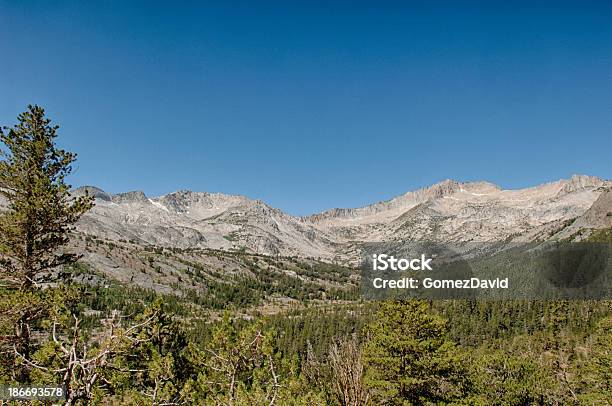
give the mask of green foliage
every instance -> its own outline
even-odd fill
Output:
[[[176,320],[168,313],[161,300],[156,300],[149,306],[135,320],[137,328],[132,330],[130,334],[125,336],[120,348],[116,352],[101,372],[101,379],[108,384],[102,386],[96,396],[100,400],[107,398],[123,398],[127,395],[131,398],[169,404],[182,399],[182,390],[185,383],[193,374],[193,368],[186,356],[187,341],[183,330]]]
[[[592,242],[612,243],[612,228],[606,228],[608,229],[603,229],[594,231],[589,237],[587,241]],[[612,216],[612,212],[607,214],[609,215],[607,216]]]
[[[58,266],[74,262],[76,256],[68,253],[58,253],[57,249],[68,243],[68,231],[81,215],[92,207],[93,200],[86,195],[72,200],[69,195],[70,185],[65,183],[65,178],[71,171],[71,165],[76,158],[75,154],[56,148],[55,143],[58,126],[50,126],[50,120],[46,117],[43,109],[37,106],[29,106],[27,111],[18,116],[19,123],[12,128],[0,129],[0,139],[5,147],[0,152],[0,193],[8,202],[8,210],[0,215],[0,250],[2,257],[1,278],[23,289],[31,287],[45,277],[44,273]]]
[[[366,383],[372,390],[374,399],[380,404],[399,405],[421,405],[449,401],[463,397],[466,381],[461,359],[455,346],[446,336],[445,320],[429,313],[427,303],[419,301],[390,301],[382,304],[376,319],[368,326],[369,337],[365,345],[364,356],[367,368]]]
[[[536,361],[530,358],[517,356],[498,350],[496,351],[487,351],[472,354],[471,375],[473,377],[474,393],[470,400],[477,404],[506,406],[536,404],[544,399],[544,388],[552,383],[550,378]]]
[[[201,351],[191,346],[192,358],[197,363],[199,372],[194,384],[198,388],[193,396],[193,401],[209,401],[216,404],[233,403],[239,398],[248,399],[250,395],[260,398],[270,399],[278,390],[274,383],[274,356],[273,335],[263,333],[258,323],[250,325],[239,331],[230,319],[229,313],[225,313],[223,320],[214,331],[211,339]]]
[[[609,316],[601,320],[584,348],[587,353],[577,364],[573,373],[579,377],[579,398],[582,403],[587,404],[612,404],[612,317]]]
[[[275,332],[266,329],[260,320],[239,328],[231,319],[227,311],[214,330],[211,338],[202,348],[192,345],[188,347],[188,357],[197,372],[195,379],[189,381],[184,392],[187,400],[196,404],[215,405],[221,404],[250,405],[268,405],[272,404],[301,405],[324,404],[320,393],[308,385],[299,377],[294,357],[285,357],[278,351]]]
[[[463,346],[473,347],[493,343],[499,340],[510,339],[518,335],[527,335],[534,336],[544,331],[558,335],[562,330],[567,334],[583,334],[593,329],[601,318],[610,313],[611,307],[611,301],[585,300],[566,301],[526,300],[449,300],[432,302],[433,310],[448,320],[449,335],[454,341]]]
[[[373,319],[376,307],[370,304],[353,304],[351,305],[321,306],[294,310],[275,315],[268,316],[264,321],[269,328],[279,332],[277,340],[280,349],[287,354],[294,354],[304,359],[308,348],[317,357],[323,357],[336,338],[349,337],[355,334],[359,337],[363,337],[365,326]]]
[[[72,199],[69,194],[70,186],[65,183],[65,177],[70,173],[75,154],[56,148],[55,141],[58,127],[51,125],[42,108],[28,105],[28,110],[18,116],[19,123],[11,128],[0,129],[0,139],[5,146],[0,151],[0,194],[8,203],[8,208],[0,216],[0,284],[9,289],[0,301],[0,308],[14,303],[12,308],[2,315],[0,322],[4,324],[0,329],[7,333],[2,353],[4,363],[13,365],[13,379],[23,382],[29,381],[30,366],[28,362],[33,352],[32,328],[49,312],[50,306],[39,291],[41,285],[54,281],[53,270],[75,261],[78,256],[61,250],[69,240],[68,233],[73,225],[92,205],[92,199],[87,196]],[[14,328],[8,334],[6,322]],[[6,356],[9,351],[13,353],[12,361]]]

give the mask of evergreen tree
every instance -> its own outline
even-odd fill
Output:
[[[371,388],[375,403],[391,405],[421,405],[431,403],[450,401],[463,396],[465,377],[460,358],[453,343],[445,337],[446,331],[445,321],[440,317],[428,314],[426,302],[412,301],[390,301],[382,304],[375,320],[369,325],[369,339],[365,345],[364,356],[367,368],[366,373],[366,385]]]
[[[472,377],[476,392],[470,399],[470,404],[507,406],[539,404],[544,403],[545,389],[554,387],[554,379],[547,374],[547,370],[537,363],[534,357],[527,357],[517,356],[500,350],[472,354]]]
[[[576,373],[580,378],[582,386],[582,393],[579,397],[582,403],[587,404],[612,404],[612,316],[608,316],[599,322],[595,332],[589,341],[590,347],[587,359],[578,365]]]
[[[77,256],[62,251],[62,247],[70,240],[68,235],[72,225],[92,206],[93,200],[88,195],[72,199],[69,192],[71,186],[64,182],[77,155],[58,148],[55,143],[58,126],[52,126],[42,107],[29,105],[27,111],[18,116],[19,123],[13,127],[0,129],[0,139],[4,145],[0,152],[0,195],[8,202],[8,208],[0,217],[0,280],[7,293],[2,295],[4,303],[0,306],[12,310],[9,316],[3,318],[3,322],[10,321],[14,327],[13,333],[9,340],[13,345],[16,357],[27,363],[15,379],[28,380],[27,361],[32,353],[31,326],[45,311],[46,303],[39,298],[40,286],[52,281],[51,276],[54,270],[76,261]]]

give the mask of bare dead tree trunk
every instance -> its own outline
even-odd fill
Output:
[[[80,400],[88,402],[92,399],[95,386],[102,370],[113,356],[129,351],[130,346],[124,347],[125,342],[136,345],[148,340],[135,338],[135,333],[141,328],[152,322],[156,315],[156,313],[142,322],[123,330],[119,328],[116,314],[106,323],[107,328],[100,342],[100,348],[93,354],[89,353],[87,344],[81,343],[81,320],[73,315],[74,322],[70,336],[66,338],[57,337],[57,323],[52,324],[52,338],[54,342],[60,349],[60,357],[64,363],[62,368],[52,369],[37,364],[31,361],[18,351],[16,345],[14,350],[18,357],[29,367],[38,369],[61,376],[61,381],[65,389],[66,400],[64,406],[71,406]]]
[[[362,351],[356,336],[354,334],[351,338],[335,342],[331,345],[328,358],[328,363],[330,367],[332,376],[332,389],[337,400],[344,406],[363,406],[368,404],[369,398],[369,394],[363,382],[364,372],[364,366],[362,360]]]

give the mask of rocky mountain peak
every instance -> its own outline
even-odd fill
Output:
[[[83,196],[86,194],[100,200],[107,201],[111,201],[112,196],[101,189],[94,186],[83,186],[78,188],[71,191],[71,194],[76,197]]]
[[[112,202],[119,204],[128,203],[138,203],[147,202],[148,200],[146,196],[143,191],[131,191],[129,192],[121,193],[112,196]]]
[[[235,206],[242,205],[248,202],[254,202],[243,196],[235,195],[231,195],[220,193],[196,192],[186,190],[182,190],[159,197],[156,200],[161,204],[178,212],[184,212],[188,210],[220,210]]]
[[[574,175],[568,180],[564,180],[560,181],[563,185],[559,193],[561,194],[565,194],[587,188],[590,188],[602,186],[605,182],[599,178],[594,176],[580,175]]]
[[[448,195],[460,190],[461,183],[450,179],[446,179],[427,188],[420,189],[430,198],[440,198],[444,196]]]
[[[182,212],[187,210],[192,203],[196,200],[194,192],[187,190],[182,190],[167,194],[158,198],[157,197],[157,201],[165,207],[171,208],[176,212]]]

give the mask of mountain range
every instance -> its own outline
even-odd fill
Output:
[[[72,192],[76,195],[88,193],[96,197],[96,206],[79,221],[77,228],[81,234],[112,241],[125,241],[144,246],[208,249],[269,255],[319,259],[325,261],[351,262],[357,259],[363,243],[397,241],[431,241],[447,243],[494,242],[525,242],[555,238],[583,239],[593,230],[612,226],[612,182],[592,176],[576,175],[570,178],[517,190],[506,190],[488,182],[461,182],[449,180],[360,208],[337,208],[308,216],[292,216],[261,201],[242,196],[202,192],[180,191],[157,197],[148,197],[141,191],[111,194],[92,186],[80,187]]]

